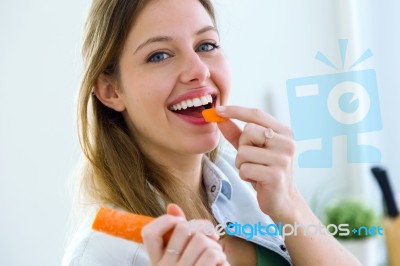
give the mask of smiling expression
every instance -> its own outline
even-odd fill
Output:
[[[200,113],[205,108],[225,104],[227,99],[230,85],[230,73],[225,59],[219,46],[220,40],[212,19],[205,9],[198,0],[153,0],[142,10],[129,34],[119,60],[119,95],[125,107],[123,114],[131,132],[144,151],[154,156],[169,156],[171,152],[184,155],[205,153],[215,148],[219,142],[220,133],[215,123],[206,123]]]

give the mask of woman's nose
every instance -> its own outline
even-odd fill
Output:
[[[193,52],[185,57],[184,62],[183,60],[182,68],[180,76],[180,81],[183,83],[201,83],[210,77],[210,71],[207,65],[201,58],[197,53]]]

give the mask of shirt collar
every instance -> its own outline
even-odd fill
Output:
[[[229,200],[231,199],[232,188],[231,184],[225,174],[219,169],[218,164],[218,159],[216,163],[215,163],[210,160],[207,156],[203,156],[203,181],[209,201],[211,204],[215,201],[219,194],[221,194]]]

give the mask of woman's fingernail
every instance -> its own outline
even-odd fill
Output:
[[[186,221],[186,218],[182,216],[176,216],[178,220],[182,221]]]
[[[217,113],[221,114],[225,112],[226,111],[226,107],[224,106],[217,106],[216,109]]]

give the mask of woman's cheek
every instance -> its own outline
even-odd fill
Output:
[[[223,105],[227,104],[228,99],[231,85],[231,74],[230,69],[228,63],[225,58],[221,56],[221,58],[219,58],[219,62],[213,66],[212,71],[211,77],[213,81],[219,90],[220,92],[220,104]]]

